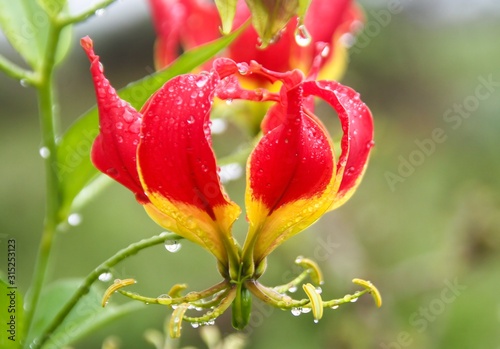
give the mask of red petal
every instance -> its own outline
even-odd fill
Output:
[[[252,153],[247,166],[247,181],[246,204],[250,228],[242,253],[246,259],[249,253],[253,253],[253,261],[257,265],[273,250],[284,241],[312,224],[328,209],[335,179],[333,147],[324,128],[315,117],[311,117],[304,108],[302,85],[298,85],[287,92],[286,112],[280,115],[285,117],[282,124],[271,129],[261,140]]]
[[[158,69],[165,67],[177,57],[180,49],[180,44],[182,44],[184,50],[206,43],[220,37],[220,33],[219,28],[221,24],[218,12],[214,3],[195,0],[149,0],[152,11],[153,21],[158,38],[156,43],[155,52],[155,60]]]
[[[230,233],[231,225],[240,213],[239,208],[226,197],[218,176],[215,156],[211,146],[211,138],[209,124],[209,118],[215,87],[220,80],[217,74],[213,72],[208,74],[177,76],[166,83],[150,100],[143,113],[142,138],[138,152],[139,169],[142,182],[149,198],[160,211],[177,221],[182,236],[195,235],[223,264],[227,264],[227,250],[232,243]]]
[[[281,126],[276,127],[264,136],[251,155],[249,179],[254,198],[265,203],[271,212],[289,202],[316,196],[324,190],[330,181],[333,170],[333,160],[329,140],[315,121],[304,114],[302,103],[302,89],[300,85],[288,92],[288,103],[286,119]]]
[[[104,75],[102,66],[94,52],[92,40],[88,37],[81,38],[81,44],[91,62],[91,72],[93,79],[96,93],[99,115],[100,133],[93,144],[91,156],[94,165],[102,172],[108,175],[135,193],[138,201],[142,203],[148,202],[141,185],[136,166],[136,153],[139,140],[139,134],[141,123],[141,115],[128,103],[119,98],[114,89]]]
[[[330,104],[337,112],[342,126],[343,134],[341,145],[342,150],[337,167],[337,180],[336,187],[338,188],[334,203],[331,209],[338,207],[350,197],[359,183],[365,170],[370,152],[374,144],[373,137],[373,121],[371,113],[367,106],[361,101],[357,92],[350,88],[342,85],[336,82],[328,81],[306,81],[304,84],[304,96],[312,95],[320,97]]]

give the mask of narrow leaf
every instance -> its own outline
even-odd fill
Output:
[[[52,28],[52,23],[46,11],[64,11],[63,0],[43,0],[44,7],[40,6],[39,2],[31,0],[18,0],[14,1],[6,0],[0,0],[0,26],[8,40],[31,67],[35,70],[41,66],[45,54],[49,32]],[[57,53],[56,61],[59,63],[69,50],[70,45],[71,31],[70,26],[62,31]]]

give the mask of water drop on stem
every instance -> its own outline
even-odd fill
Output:
[[[39,149],[39,153],[42,158],[45,159],[49,158],[51,154],[49,148],[48,148],[44,146]]]
[[[166,240],[165,242],[165,246],[166,250],[172,253],[178,252],[180,250],[181,246],[180,242],[179,242],[176,240]]]

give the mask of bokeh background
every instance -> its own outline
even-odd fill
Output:
[[[317,325],[308,313],[295,318],[290,313],[267,308],[255,301],[251,325],[247,333],[247,348],[425,348],[430,349],[473,348],[500,349],[500,157],[500,5],[494,1],[362,1],[367,15],[365,30],[351,49],[349,67],[342,81],[358,91],[374,113],[376,129],[376,145],[364,181],[353,198],[343,207],[325,216],[315,225],[283,245],[270,258],[269,267],[263,279],[268,284],[280,284],[297,271],[292,264],[298,254],[316,259],[322,268],[327,281],[323,288],[324,297],[340,297],[356,289],[350,282],[355,277],[369,279],[379,287],[384,299],[384,306],[377,310],[369,296],[326,313]],[[44,214],[44,172],[38,151],[40,142],[35,93],[0,74],[0,234],[18,239],[18,284],[25,293],[30,281]],[[86,58],[77,45],[77,38],[91,34],[113,85],[120,87],[153,71],[152,53],[154,35],[145,0],[123,0],[76,28],[75,45],[68,59],[58,72],[60,109],[63,129],[95,103]],[[118,250],[140,239],[160,233],[161,228],[152,223],[128,191],[116,184],[111,184],[79,211],[82,222],[58,237],[52,258],[50,280],[82,277]],[[219,281],[214,260],[197,246],[184,243],[179,253],[171,254],[161,246],[148,249],[118,265],[113,272],[114,277],[138,279],[135,292],[153,296],[165,293],[173,283],[185,282],[195,291]],[[141,311],[115,322],[76,344],[74,348],[99,348],[106,337],[115,336],[122,348],[152,348],[142,337],[147,328],[163,331],[163,322],[171,310],[158,306],[146,306]],[[205,348],[198,331],[185,325],[181,345]],[[229,182],[227,188],[233,198],[242,203],[244,180]],[[217,325],[223,334],[233,333],[228,314],[217,320]],[[17,59],[3,39],[0,49],[6,56]],[[244,222],[239,222],[237,236],[244,237]],[[389,3],[399,3],[398,11],[393,11]],[[223,151],[224,141],[217,141]],[[120,296],[111,301],[121,302]]]

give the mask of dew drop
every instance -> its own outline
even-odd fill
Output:
[[[201,75],[196,82],[196,85],[200,88],[204,86],[205,86],[209,79],[210,78],[206,75]]]
[[[220,168],[219,177],[221,182],[224,183],[238,179],[243,175],[244,171],[243,167],[238,163],[229,163],[229,164],[221,166]]]
[[[295,293],[297,291],[297,287],[295,286],[290,287],[288,290],[290,293]]]
[[[133,121],[134,120],[134,116],[129,110],[125,110],[122,115],[122,116],[125,121],[129,123]]]
[[[29,87],[29,84],[27,79],[22,79],[21,78],[20,83],[21,86],[26,88]]]
[[[192,328],[196,328],[195,329],[199,327],[200,325],[200,324],[196,322],[192,322],[194,323],[191,323]]]
[[[312,38],[305,25],[302,24],[298,26],[297,27],[295,31],[295,40],[298,46],[304,47],[308,46],[311,42]]]
[[[110,168],[106,170],[106,172],[109,176],[114,177],[118,175],[118,171],[114,168]]]
[[[305,307],[301,309],[301,312],[305,314],[311,312],[312,309],[310,308],[305,308]]]
[[[339,305],[335,305],[330,308],[334,310],[339,308]]]
[[[355,302],[359,299],[358,298],[354,298],[349,301],[353,303]]]
[[[244,75],[246,75],[247,74],[249,69],[247,64],[245,63],[237,63],[237,67],[239,74]]]
[[[189,124],[193,124],[195,121],[195,119],[193,115],[190,115],[187,119],[187,123]]]
[[[315,288],[317,289],[315,289],[318,294],[321,294],[322,293],[322,289],[319,285],[318,287]]]
[[[353,46],[356,42],[356,38],[353,34],[349,33],[346,33],[342,35],[339,40],[341,44],[347,48],[349,48]]]
[[[329,45],[325,45],[320,54],[323,58],[326,58],[330,52],[330,47]]]
[[[345,172],[346,177],[347,176],[351,176],[355,171],[355,167],[353,166],[349,167]]]
[[[171,299],[171,297],[167,294],[162,294],[157,297],[159,299]]]
[[[69,215],[67,219],[68,224],[72,226],[76,226],[82,223],[82,218],[80,214],[76,213],[73,213]]]
[[[302,263],[303,259],[303,256],[298,256],[295,261],[296,264],[298,264]]]
[[[372,149],[370,148],[374,147],[375,143],[376,142],[372,140],[368,142],[367,143],[366,145],[367,149]]]
[[[95,13],[96,16],[103,16],[105,14],[106,10],[103,8],[96,10]]]
[[[302,313],[302,309],[300,308],[293,308],[292,307],[291,312],[293,316],[298,316]]]
[[[99,275],[98,278],[101,282],[107,282],[111,280],[113,276],[112,273],[108,272],[104,272]]]
[[[40,156],[44,159],[48,159],[49,158],[51,153],[50,152],[49,148],[45,147],[41,147],[39,150],[39,152]]]
[[[312,320],[315,322],[313,323],[318,323],[320,321],[317,319]]]
[[[212,134],[220,134],[226,131],[228,125],[227,124],[226,120],[222,119],[214,119],[211,124],[210,127]]]
[[[233,101],[231,98],[229,98],[225,101],[227,105],[231,105]]]
[[[179,242],[176,240],[166,240],[164,245],[165,245],[166,250],[172,253],[178,252],[180,250],[181,246],[180,242]]]

